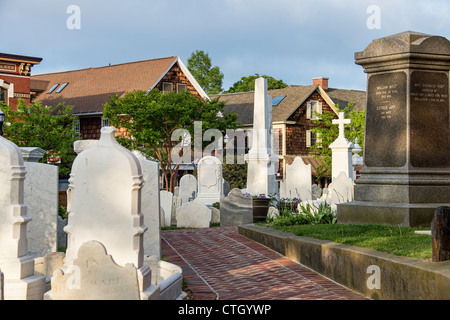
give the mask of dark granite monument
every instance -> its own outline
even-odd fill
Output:
[[[355,63],[362,66],[367,74],[367,99],[364,154],[364,165],[360,178],[355,181],[354,201],[337,205],[337,213],[338,223],[366,224],[370,223],[379,224],[407,226],[430,226],[436,207],[450,205],[450,112],[449,93],[450,41],[443,37],[408,31],[372,41],[364,51],[355,53]]]

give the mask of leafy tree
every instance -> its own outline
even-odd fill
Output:
[[[205,101],[197,98],[187,90],[179,93],[169,92],[164,94],[155,89],[149,92],[139,91],[128,92],[124,97],[113,96],[104,107],[103,115],[110,120],[111,125],[126,129],[126,135],[116,138],[120,143],[131,150],[138,150],[148,157],[160,162],[167,190],[173,192],[180,163],[172,163],[172,153],[179,141],[172,141],[172,134],[178,129],[184,129],[189,132],[192,142],[194,135],[194,121],[202,121],[202,132],[214,128],[223,133],[228,129],[236,129],[239,125],[236,114],[231,113],[224,116],[219,116],[226,104],[217,99]],[[186,152],[191,152],[194,143],[191,143],[191,149]],[[180,157],[184,155],[180,150]]]
[[[190,57],[187,61],[188,62],[187,67],[191,73],[206,93],[211,95],[213,94],[217,94],[223,91],[222,87],[223,79],[224,75],[217,66],[212,67],[212,61],[208,54],[203,51],[196,50],[196,51],[192,53]]]
[[[242,92],[255,91],[255,79],[262,77],[258,73],[254,73],[256,74],[245,77],[242,77],[240,80],[236,82],[226,91],[223,93],[231,93]],[[288,86],[281,80],[277,80],[271,76],[263,75],[263,77],[267,79],[268,90],[275,89],[282,89]]]
[[[1,109],[5,112],[6,118],[10,125],[4,127],[4,136],[8,139],[16,144],[20,147],[39,147],[46,151],[40,162],[45,163],[51,158],[59,157],[61,162],[59,164],[59,173],[60,177],[67,177],[70,173],[72,164],[77,154],[73,151],[73,143],[80,138],[78,133],[73,130],[73,122],[79,118],[72,113],[73,106],[66,105],[62,103],[54,107],[49,106],[45,106],[40,102],[36,102],[27,106],[24,100],[19,100],[16,112],[10,106],[2,105]]]
[[[320,157],[324,164],[318,168],[318,172],[319,178],[326,175],[331,175],[332,161],[332,151],[329,147],[337,138],[339,134],[339,130],[337,125],[332,124],[332,120],[336,118],[336,114],[333,112],[324,110],[322,114],[316,113],[318,119],[313,121],[316,126],[311,131],[320,137],[320,141],[315,143],[311,148],[312,152],[316,154],[316,156]],[[354,142],[357,137],[358,143],[363,149],[364,137],[365,115],[365,110],[357,111],[353,109],[353,103],[348,103],[350,104],[341,111],[344,112],[345,118],[351,119],[351,124],[345,126],[345,136],[349,141]],[[339,109],[338,105],[335,107]]]

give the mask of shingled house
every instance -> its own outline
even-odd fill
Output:
[[[31,76],[31,89],[34,93],[34,101],[40,101],[45,105],[54,106],[60,103],[74,106],[73,112],[79,117],[79,122],[74,125],[75,129],[80,132],[82,139],[100,139],[100,128],[109,125],[108,119],[102,118],[103,105],[108,102],[110,97],[115,94],[122,96],[126,93],[135,90],[141,90],[148,91],[156,88],[164,92],[189,90],[196,96],[200,98],[207,98],[207,95],[178,56],[169,57],[107,66]]]
[[[301,156],[304,162],[312,165],[314,177],[316,173],[316,169],[322,163],[311,154],[311,147],[317,139],[311,130],[314,126],[315,112],[321,113],[325,110],[332,111],[338,116],[339,109],[346,108],[351,101],[355,110],[363,110],[366,105],[366,93],[362,91],[328,88],[328,78],[313,78],[313,85],[290,85],[282,89],[268,90],[268,94],[272,97],[274,138],[278,137],[278,141],[274,141],[274,145],[277,145],[280,162],[280,180],[286,164],[291,164],[296,156]],[[233,112],[238,114],[238,120],[244,125],[244,129],[251,130],[253,123],[254,92],[243,92],[210,96],[226,102],[224,113]]]

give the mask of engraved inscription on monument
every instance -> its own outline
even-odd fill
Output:
[[[450,167],[450,157],[449,100],[449,82],[448,73],[440,72],[413,71],[411,74],[411,88],[410,86],[411,98],[410,102],[411,110],[410,131],[411,147],[411,165],[415,167]]]
[[[390,73],[371,75],[368,80],[368,95],[366,117],[365,164],[369,167],[403,167],[406,163],[406,75],[403,71]]]

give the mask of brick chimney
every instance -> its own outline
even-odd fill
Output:
[[[313,78],[313,85],[317,85],[317,84],[321,86],[323,88],[321,89],[327,90],[328,88],[328,79],[330,78],[319,77],[317,78]]]

